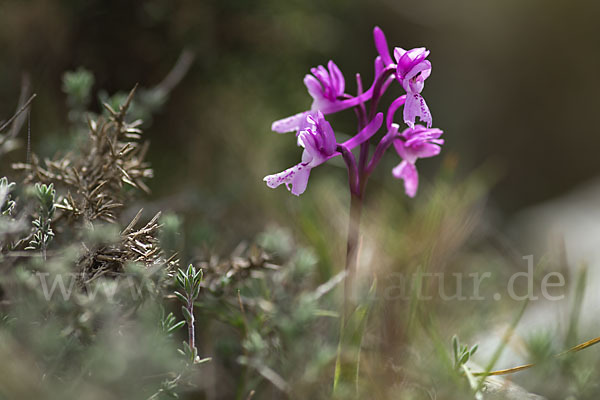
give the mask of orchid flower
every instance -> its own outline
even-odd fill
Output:
[[[345,80],[340,70],[334,62],[330,60],[328,63],[328,70],[321,65],[311,69],[312,75],[308,74],[304,77],[304,82],[311,96],[314,100],[311,109],[316,110],[326,110],[338,101],[338,99],[344,95],[345,84]]]
[[[431,129],[417,124],[414,128],[409,128],[403,131],[394,141],[394,146],[398,154],[402,157],[403,161],[392,170],[392,174],[396,178],[404,180],[405,192],[410,197],[414,197],[417,191],[418,185],[418,172],[415,165],[417,159],[432,157],[438,155],[445,140],[439,138],[444,133],[440,130],[435,128]]]
[[[272,130],[279,133],[296,132],[297,136],[302,131],[309,127],[307,116],[308,117],[316,118],[318,110],[325,115],[335,113],[353,107],[370,99],[373,94],[373,90],[376,82],[383,72],[384,66],[379,57],[375,62],[375,77],[373,85],[365,92],[355,97],[349,95],[344,93],[345,87],[345,80],[343,75],[337,65],[332,61],[327,62],[328,67],[320,66],[311,69],[311,74],[307,74],[304,79],[304,83],[313,99],[311,109],[277,121],[273,122],[272,126]]]
[[[310,114],[306,116],[306,128],[299,132],[298,141],[299,146],[303,147],[302,159],[300,163],[282,172],[267,176],[263,179],[270,188],[275,188],[284,183],[290,192],[297,196],[303,193],[306,189],[311,170],[316,167],[322,164],[328,160],[341,154],[338,150],[340,146],[347,150],[351,150],[371,138],[375,132],[379,129],[383,121],[383,114],[379,113],[367,126],[356,135],[344,143],[338,144],[333,130],[321,111],[316,111],[316,117]]]
[[[426,59],[430,52],[424,48],[416,48],[408,50],[398,47],[394,48],[394,53],[395,65],[389,51],[387,41],[383,32],[379,27],[374,27],[374,36],[375,46],[383,62],[386,67],[396,65],[396,78],[402,86],[406,92],[404,104],[404,121],[409,127],[414,128],[417,117],[429,127],[431,127],[432,119],[429,109],[421,93],[424,87],[424,81],[431,75],[431,63]]]

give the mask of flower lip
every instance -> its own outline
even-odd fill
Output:
[[[404,104],[403,117],[405,122],[409,127],[414,128],[415,126],[416,118],[419,117],[422,122],[426,123],[427,127],[430,128],[432,124],[432,118],[431,113],[428,106],[423,97],[420,93],[409,92],[407,95],[405,105]]]
[[[412,198],[416,195],[418,188],[419,181],[418,172],[415,165],[405,160],[395,167],[392,171],[393,176],[398,179],[404,180],[405,192],[408,196]]]

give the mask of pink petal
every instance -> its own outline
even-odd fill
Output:
[[[400,139],[395,139],[393,143],[394,147],[399,155],[404,159],[405,158],[404,154],[405,152],[404,148],[405,150],[404,142]]]
[[[411,198],[415,196],[418,188],[418,173],[415,165],[410,163],[406,161],[403,161],[391,171],[395,178],[404,180],[405,191],[407,195]]]
[[[319,111],[317,115],[318,126],[322,134],[322,138],[321,138],[323,150],[324,150],[326,155],[330,155],[334,153],[336,149],[337,142],[336,141],[335,134],[329,122],[325,120],[323,114]]]
[[[408,93],[407,95],[406,102],[404,108],[404,120],[407,125],[413,128],[418,116],[422,122],[426,123],[427,127],[431,127],[432,122],[432,118],[428,107],[423,97],[418,93]]]
[[[304,79],[304,83],[307,88],[310,95],[316,100],[324,97],[323,88],[319,80],[312,75],[307,74]]]
[[[328,67],[333,87],[334,88],[336,97],[343,95],[345,88],[345,80],[342,73],[338,67],[334,62],[330,60],[328,64]]]
[[[397,63],[399,62],[399,60],[408,52],[404,49],[399,47],[395,47],[397,48],[394,48],[394,57]]]
[[[311,68],[311,73],[323,84],[327,84],[329,83],[329,79],[327,70],[321,65],[319,65],[319,66],[315,68]]]
[[[430,143],[424,143],[416,149],[416,154],[418,158],[425,158],[437,156],[441,151],[441,147],[436,144]]]
[[[311,68],[312,74],[320,81],[322,88],[322,92],[324,96],[331,100],[335,97],[335,95],[332,90],[332,81],[330,76],[326,68],[320,65],[316,68]]]
[[[418,64],[413,67],[410,71],[408,71],[404,78],[404,80],[410,80],[415,77],[418,73],[421,73],[421,80],[424,81],[431,73],[431,68],[432,68],[431,64],[428,60],[424,60]]]
[[[311,114],[308,110],[289,117],[273,122],[271,129],[278,133],[284,133],[296,131],[297,132],[306,128],[307,124],[306,117]]]
[[[394,52],[395,57],[397,62],[397,68],[398,74],[401,79],[405,78],[407,73],[416,65],[424,61],[429,54],[429,52],[424,48],[417,48],[407,51],[401,48],[396,48]]]
[[[294,166],[280,173],[267,176],[263,179],[270,188],[275,188],[284,183],[289,191],[290,190],[292,194],[298,196],[306,190],[311,168],[307,165],[302,163]]]

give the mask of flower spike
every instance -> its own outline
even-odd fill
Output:
[[[418,190],[419,178],[415,162],[420,158],[432,157],[440,153],[444,140],[440,138],[443,132],[432,128],[432,115],[422,93],[426,80],[431,74],[432,66],[428,58],[430,51],[423,47],[406,50],[398,46],[391,51],[384,33],[379,27],[374,27],[373,36],[377,55],[374,61],[375,76],[369,89],[363,92],[361,75],[357,74],[357,94],[353,96],[345,93],[345,79],[337,65],[332,61],[311,69],[303,80],[313,101],[310,109],[272,123],[272,130],[279,133],[296,132],[298,146],[303,148],[301,162],[280,173],[266,176],[264,180],[272,189],[283,184],[295,195],[300,195],[306,190],[311,170],[331,158],[342,155],[349,171],[350,191],[361,197],[364,184],[389,147],[393,144],[402,161],[391,171],[395,177],[404,181],[406,194],[413,198]],[[384,121],[388,132],[379,140],[369,161],[369,146],[362,146],[358,165],[351,149],[367,142],[381,126],[384,118],[382,113],[376,113],[380,101],[389,86],[394,80],[399,82],[406,93],[398,97],[388,106]],[[355,107],[359,127],[365,127],[353,137],[343,143],[337,143],[333,129],[323,116],[344,110]],[[399,134],[400,126],[394,122],[394,115],[403,106],[403,119],[408,128]]]

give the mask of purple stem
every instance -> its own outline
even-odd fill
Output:
[[[388,132],[382,139],[377,146],[374,154],[367,168],[364,175],[369,176],[372,172],[381,159],[385,152],[393,142],[398,136],[398,130],[399,126],[397,124],[393,124]]]
[[[344,303],[344,314],[347,318],[354,309],[354,302],[353,298],[355,274],[358,262],[358,252],[360,240],[360,221],[362,212],[363,196],[370,170],[379,160],[389,144],[384,148],[379,145],[374,156],[377,160],[374,165],[373,160],[367,165],[369,154],[369,139],[360,144],[360,152],[358,166],[352,152],[344,146],[338,146],[338,150],[342,155],[348,167],[349,183],[351,194],[346,261],[345,269],[346,273]],[[377,106],[381,97],[393,79],[393,73],[396,69],[396,65],[390,65],[384,69],[367,92],[367,96],[371,101],[371,108],[367,117],[364,102],[365,95],[362,91],[362,82],[359,74],[357,74],[357,86],[358,92],[357,97],[353,99],[355,111],[358,117],[359,131],[374,121],[383,117],[382,113],[376,114]]]
[[[358,172],[360,178],[365,168],[367,161],[369,153],[369,141],[367,140],[361,144],[360,149],[359,161],[358,168]],[[358,120],[359,131],[361,130],[365,123],[366,115],[366,109],[364,104],[361,100],[360,105],[354,108],[358,108],[361,115],[365,117]],[[357,94],[359,98],[362,96],[363,90],[362,82],[360,74],[356,74],[357,84],[357,88],[358,92]],[[373,119],[372,117],[367,121],[369,122]]]
[[[367,116],[365,104],[362,100],[363,90],[363,86],[361,76],[358,72],[356,75],[357,89],[357,95],[359,99],[361,99],[360,103],[354,108],[358,118],[358,123],[359,131],[363,129],[367,124]]]
[[[337,151],[340,152],[347,166],[348,170],[348,175],[350,190],[352,195],[358,195],[359,185],[359,180],[358,169],[354,154],[344,145],[337,145]]]
[[[360,223],[364,193],[368,177],[367,168],[369,153],[369,139],[361,144],[360,149],[359,162],[357,167],[353,154],[341,145],[340,149],[348,167],[351,196],[347,244],[346,264],[345,268],[346,272],[344,304],[344,314],[347,318],[354,309],[354,302],[353,298],[355,275],[358,262],[358,252],[360,240]],[[371,108],[366,121],[359,116],[359,130],[365,125],[371,124],[375,120],[382,117],[382,113],[376,114],[377,105],[381,96],[389,85],[389,81],[396,67],[388,65],[378,77],[370,89]],[[362,87],[362,81],[357,73],[358,102],[355,106],[355,112],[360,116],[366,114],[363,98]]]
[[[387,129],[390,129],[392,125],[395,113],[398,109],[400,107],[404,105],[406,101],[406,95],[402,95],[394,100],[390,105],[387,112],[386,119],[386,125]]]
[[[393,73],[397,67],[394,65],[390,65],[385,68],[376,81],[373,86],[373,89],[371,107],[369,116],[370,120],[375,115],[378,103],[385,90],[389,87],[389,83],[393,80]]]

